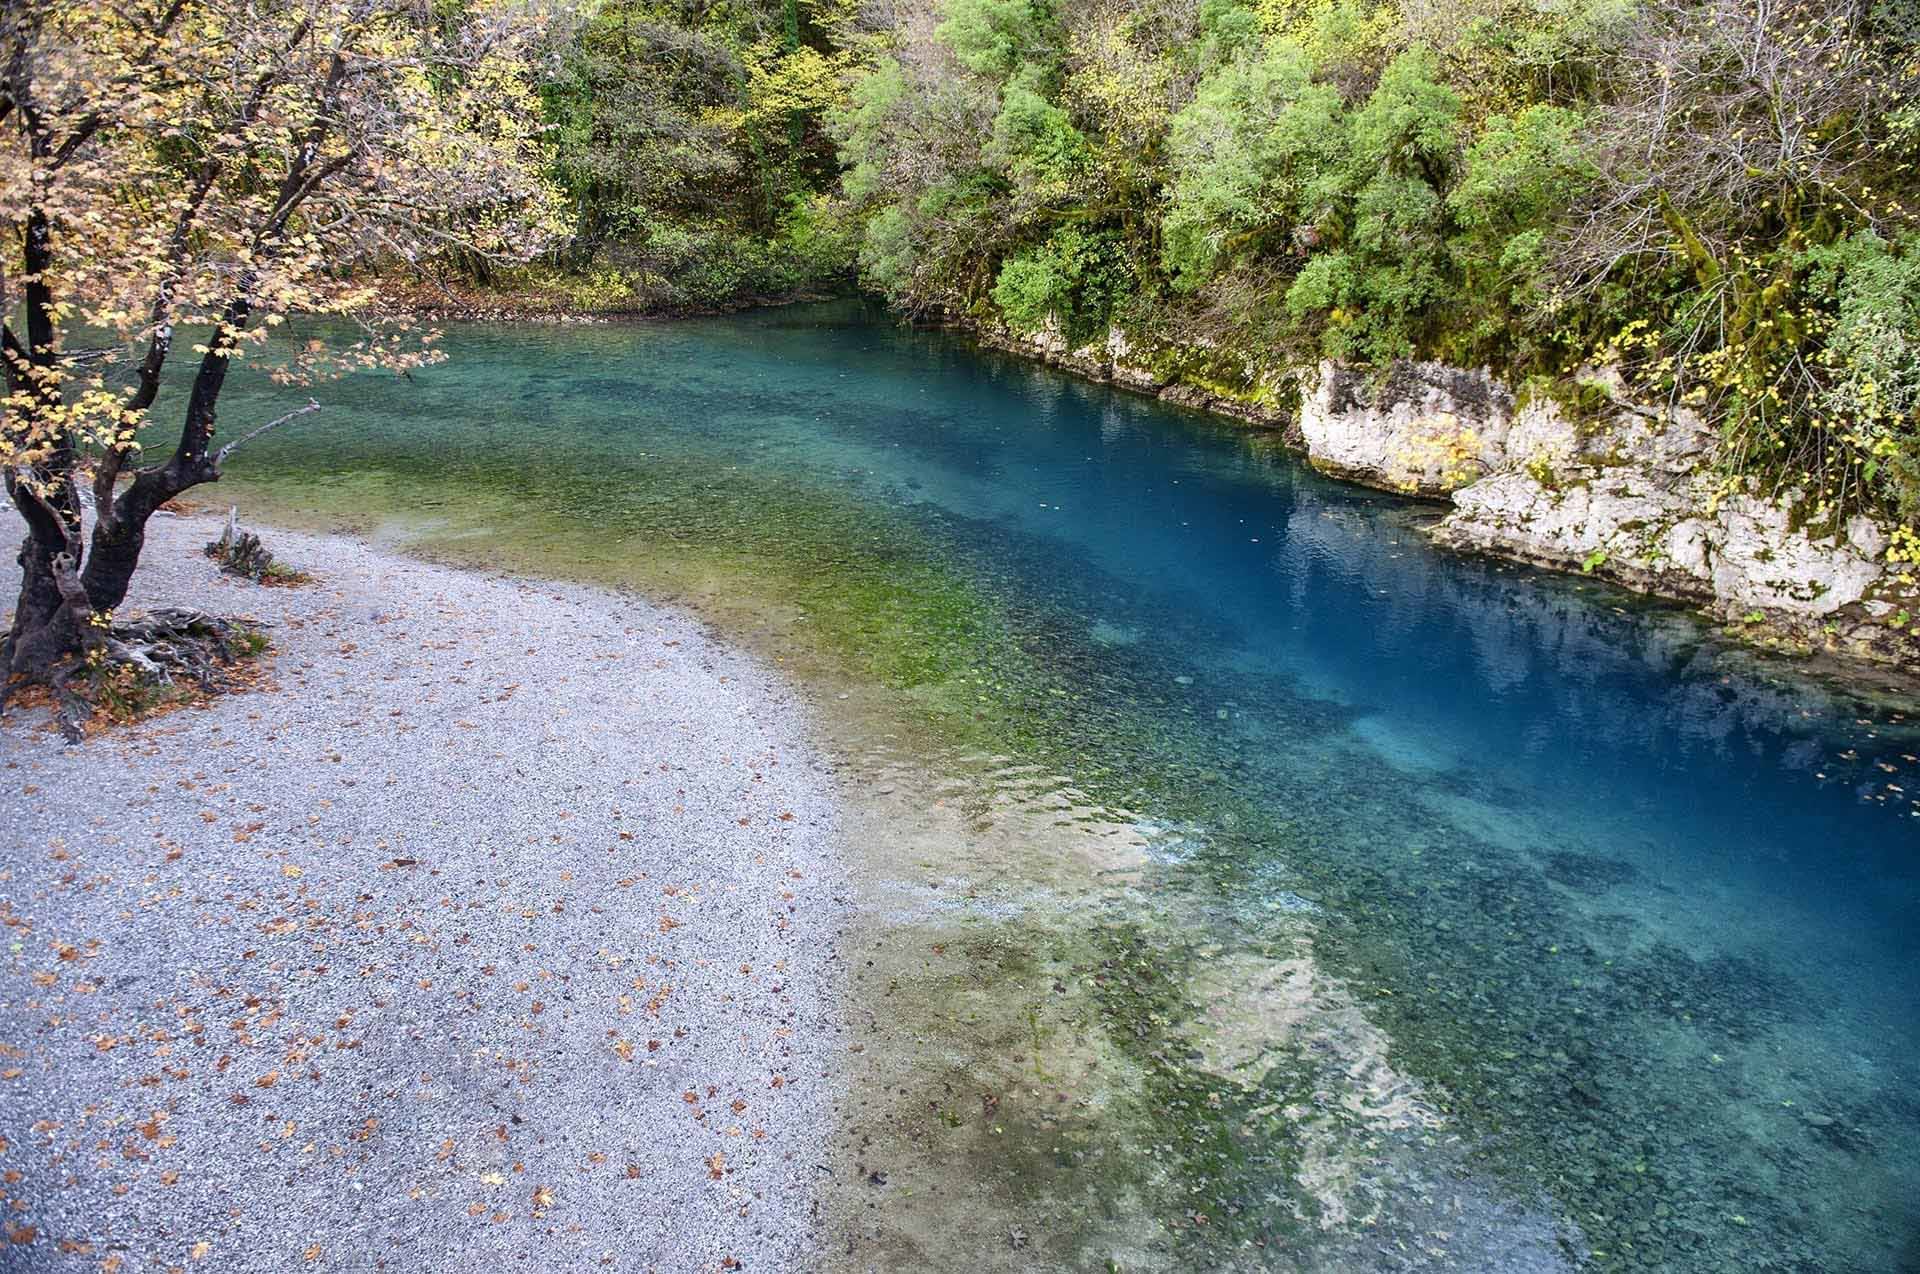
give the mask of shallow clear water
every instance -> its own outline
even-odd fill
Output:
[[[820,307],[659,326],[470,326],[447,334],[453,361],[403,380],[365,376],[323,388],[324,414],[261,441],[233,463],[228,489],[289,507],[353,509],[544,554],[556,568],[615,575],[622,557],[673,551],[752,555],[823,606],[845,577],[898,616],[924,650],[871,652],[875,673],[910,682],[977,676],[984,695],[1016,706],[1028,742],[1084,783],[1154,818],[1179,887],[1201,898],[1220,941],[1258,945],[1268,916],[1310,898],[1324,916],[1320,946],[1389,1034],[1396,1066],[1426,1082],[1516,1195],[1543,1194],[1578,1224],[1599,1268],[1869,1270],[1920,1269],[1920,736],[1895,708],[1848,701],[1787,669],[1721,647],[1691,618],[1587,582],[1438,553],[1416,531],[1428,509],[1317,477],[1263,436],[884,323],[852,307]],[[244,377],[229,390],[222,417],[236,430],[299,394]],[[925,594],[942,579],[989,605],[934,605]],[[1287,1091],[1283,1058],[1246,1099]],[[996,626],[1014,657],[999,665],[982,628]],[[855,642],[874,625],[857,615],[839,621]]]

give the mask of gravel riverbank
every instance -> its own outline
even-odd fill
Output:
[[[62,747],[31,712],[0,724],[0,1167],[7,1201],[0,1270],[102,1270],[780,1269],[808,1263],[834,1095],[829,1069],[845,891],[834,851],[838,813],[828,766],[809,749],[802,705],[769,669],[712,641],[694,620],[603,590],[458,572],[385,555],[349,540],[272,532],[268,547],[317,582],[272,590],[220,576],[198,549],[220,529],[217,519],[157,517],[131,605],[176,603],[267,620],[275,646],[267,687]]]

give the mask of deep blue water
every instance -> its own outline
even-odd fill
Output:
[[[1920,736],[1892,705],[1863,706],[1784,666],[1724,648],[1695,620],[1594,583],[1436,552],[1417,533],[1431,509],[1320,478],[1263,436],[975,350],[959,339],[902,331],[852,308],[823,307],[663,325],[457,327],[445,341],[454,361],[403,381],[365,376],[316,390],[328,410],[233,463],[233,486],[338,509],[352,502],[530,541],[603,567],[658,543],[663,527],[729,543],[832,504],[901,529],[1043,637],[1032,653],[1088,692],[1086,757],[1113,785],[1209,846],[1193,869],[1211,880],[1243,875],[1220,920],[1230,927],[1251,888],[1306,892],[1329,912],[1328,951],[1349,975],[1399,989],[1379,1014],[1403,1067],[1456,1095],[1459,1117],[1580,1219],[1603,1268],[1867,1270],[1920,1267]],[[242,380],[224,408],[233,429],[299,393]]]

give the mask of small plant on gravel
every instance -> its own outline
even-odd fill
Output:
[[[297,586],[312,582],[309,574],[278,561],[264,546],[256,533],[239,529],[235,512],[230,512],[228,523],[219,539],[209,542],[204,549],[206,556],[215,560],[223,572],[251,580],[256,583],[271,586]]]

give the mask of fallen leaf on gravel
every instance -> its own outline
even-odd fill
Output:
[[[544,1209],[552,1207],[555,1198],[549,1186],[537,1186],[533,1194],[533,1204],[536,1209]]]
[[[209,1242],[202,1240],[195,1243],[189,1251],[190,1258],[196,1260],[202,1259],[209,1254],[211,1247]]]
[[[322,1253],[321,1245],[315,1244],[308,1247],[303,1254],[304,1259],[310,1262],[318,1260]]]
[[[666,933],[677,927],[681,927],[682,922],[675,920],[669,916],[663,915],[660,920],[659,927],[661,933]]]
[[[634,1046],[632,1042],[624,1039],[616,1042],[613,1047],[617,1055],[624,1061],[631,1061],[634,1053]]]
[[[273,1070],[255,1080],[255,1086],[259,1088],[271,1088],[276,1084],[280,1076],[278,1070]]]
[[[32,1226],[17,1226],[10,1222],[6,1226],[6,1234],[9,1241],[14,1244],[23,1245],[32,1243],[37,1236],[37,1228]]]
[[[723,1152],[715,1152],[707,1161],[711,1179],[718,1180],[724,1176],[725,1156]]]
[[[289,864],[282,867],[282,876],[289,878],[297,878],[303,875],[303,869],[295,865]]]

